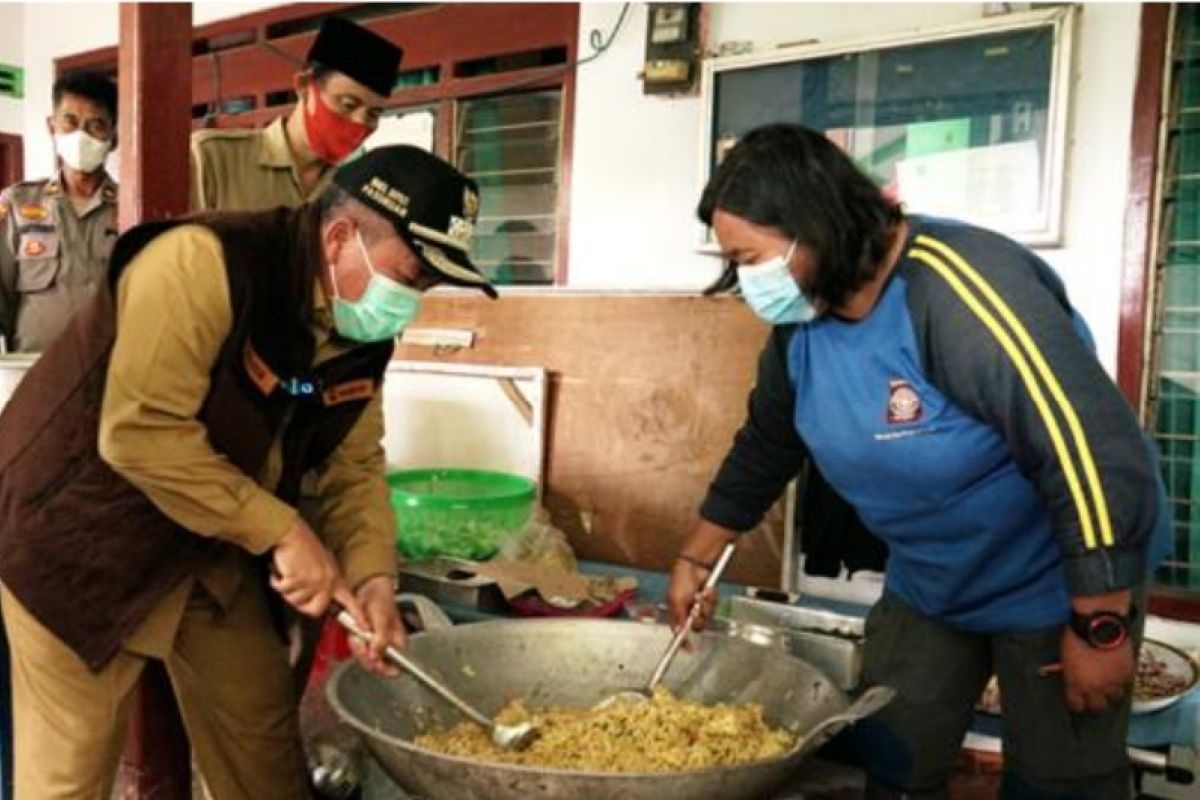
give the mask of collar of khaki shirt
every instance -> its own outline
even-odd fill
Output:
[[[116,204],[118,195],[118,186],[109,173],[105,172],[103,181],[98,189],[88,200],[81,211],[76,211],[76,216],[81,219],[90,215],[99,207]],[[46,198],[55,198],[75,209],[67,191],[65,179],[60,169],[47,183],[43,193]]]
[[[353,343],[348,342],[335,335],[335,325],[332,313],[330,300],[326,296],[319,278],[314,283],[311,312],[309,326],[315,337],[314,363],[320,363],[352,349]],[[318,256],[320,263],[317,269],[326,269],[323,258]]]
[[[299,169],[293,158],[293,154],[286,131],[287,115],[276,119],[263,129],[258,160],[259,165],[265,167],[290,170],[297,187],[303,187]],[[326,177],[332,170],[326,166],[314,185],[306,195],[302,190],[300,194],[310,200],[324,187]]]
[[[285,128],[287,117],[283,116],[276,119],[264,128],[260,147],[258,163],[263,166],[283,168],[290,168],[294,166]]]

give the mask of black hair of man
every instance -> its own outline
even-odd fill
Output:
[[[88,71],[75,71],[62,74],[53,84],[52,93],[53,108],[57,110],[64,96],[69,94],[84,98],[101,106],[108,114],[114,124],[117,119],[117,88],[111,79],[100,73]]]
[[[704,189],[696,214],[709,226],[717,209],[761,226],[774,228],[813,251],[817,261],[813,284],[804,288],[814,299],[821,299],[835,309],[878,274],[893,239],[895,226],[904,218],[901,207],[888,201],[875,183],[856,166],[852,159],[820,132],[796,124],[771,124],[749,131],[726,156]]]
[[[319,210],[320,219],[325,222],[338,210],[342,208],[352,199],[349,193],[335,184],[329,184],[321,193],[316,200]]]

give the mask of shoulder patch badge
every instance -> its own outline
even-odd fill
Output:
[[[22,249],[23,256],[27,258],[38,258],[46,252],[46,243],[40,239],[28,239],[25,243]]]
[[[920,397],[908,381],[901,379],[891,379],[889,383],[889,399],[887,409],[887,424],[902,424],[915,422],[921,419],[923,413]]]
[[[42,204],[24,204],[17,207],[16,214],[25,220],[32,222],[37,222],[44,221],[49,215],[48,211]]]

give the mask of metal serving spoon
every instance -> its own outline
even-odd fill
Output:
[[[490,731],[492,741],[503,750],[524,750],[541,734],[530,721],[511,725],[501,724],[471,706],[445,685],[423,669],[419,664],[396,648],[389,645],[385,651],[386,659],[410,674],[421,683],[458,709],[473,721]],[[336,615],[337,621],[350,633],[364,642],[370,642],[371,636],[360,628],[348,611],[342,609]]]
[[[622,690],[598,702],[593,708],[597,710],[607,708],[619,703],[639,703],[649,700],[665,675],[675,656],[685,640],[702,606],[702,598],[717,585],[723,572],[735,551],[735,544],[731,542],[726,545],[700,591],[691,606],[686,621],[677,631],[659,661],[647,685],[640,689]]]

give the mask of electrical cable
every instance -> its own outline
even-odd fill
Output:
[[[601,29],[593,28],[589,33],[589,43],[593,50],[593,53],[581,60],[577,60],[574,66],[580,66],[594,60],[608,50],[623,25],[627,13],[631,5],[631,2],[625,2],[616,22],[613,27],[607,40],[603,40]]]
[[[598,58],[609,49],[623,26],[627,14],[632,4],[627,2],[622,5],[621,11],[607,38],[603,38],[603,32],[598,28],[593,28],[589,33],[589,44],[594,51],[587,56],[564,64],[541,67],[538,74],[528,76],[522,79],[498,88],[496,92],[508,91],[542,81],[553,76],[559,71],[564,72],[590,63]]]

